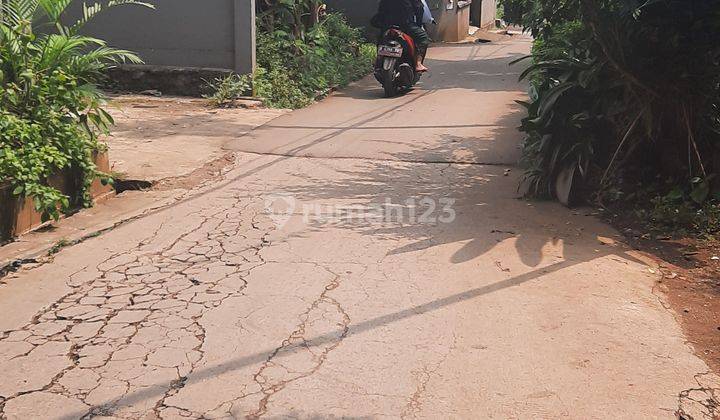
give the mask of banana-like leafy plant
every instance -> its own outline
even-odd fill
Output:
[[[75,205],[90,205],[89,186],[98,175],[92,156],[99,148],[98,135],[107,131],[113,120],[103,107],[104,97],[97,87],[107,69],[121,62],[141,63],[141,59],[131,52],[110,47],[104,41],[82,34],[83,26],[104,9],[130,4],[153,7],[134,0],[111,0],[105,3],[82,4],[82,16],[68,23],[67,11],[73,0],[0,0],[0,183],[11,184],[14,195],[32,197],[37,210],[42,211],[44,218],[58,218],[61,212]],[[74,202],[46,182],[51,175],[63,170],[74,171],[82,175],[81,195]]]
[[[257,9],[258,22],[265,33],[272,33],[277,31],[281,31],[289,33],[297,40],[304,40],[308,31],[318,23],[324,6],[324,2],[320,0],[259,0],[256,4]]]
[[[720,186],[712,174],[720,172],[720,0],[504,0],[505,19],[524,26],[535,38],[531,65],[523,75],[531,82],[533,95],[530,102],[522,104],[529,110],[521,129],[528,134],[524,156],[533,193],[544,195],[559,173],[569,168],[579,171],[592,187],[602,189],[613,188],[630,176],[640,181],[672,179],[676,185],[682,185],[688,200],[711,199]]]

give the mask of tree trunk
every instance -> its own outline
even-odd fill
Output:
[[[319,21],[320,2],[317,0],[310,0],[309,2],[310,10],[309,23],[308,27],[311,28],[315,26]]]

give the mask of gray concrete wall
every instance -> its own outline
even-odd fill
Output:
[[[470,3],[466,1],[448,0],[431,0],[428,3],[437,22],[436,26],[430,25],[429,30],[432,39],[438,41],[455,42],[464,40],[468,35],[470,20]]]
[[[495,20],[497,16],[497,0],[482,0],[481,6],[480,27],[484,29],[493,28],[495,25]]]
[[[472,25],[485,29],[494,27],[495,21],[497,14],[497,0],[473,0],[470,13],[471,14],[470,19]]]
[[[379,0],[326,0],[328,11],[333,12],[339,12],[345,15],[351,25],[364,29],[366,36],[372,37],[372,41],[377,36],[378,30],[369,25],[371,19],[377,11]]]
[[[243,74],[255,70],[255,11],[254,0],[148,0],[156,6],[155,10],[133,5],[120,6],[109,10],[100,15],[86,27],[85,32],[106,40],[110,46],[131,50],[139,54],[147,65],[181,67],[229,69]],[[81,2],[76,2],[75,15],[80,9]]]

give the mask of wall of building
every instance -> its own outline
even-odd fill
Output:
[[[328,11],[333,12],[339,12],[345,15],[349,23],[354,26],[364,29],[366,35],[377,36],[378,30],[374,28],[370,25],[370,21],[377,11],[379,0],[326,0]]]
[[[497,15],[497,0],[473,0],[470,15],[471,13],[470,20],[472,25],[479,27],[483,29],[493,28],[495,24],[495,20]]]
[[[432,39],[436,41],[453,42],[464,40],[468,35],[470,20],[470,7],[471,3],[467,1],[447,0],[431,0],[427,2],[437,22],[437,25],[430,25],[428,28]]]
[[[85,28],[86,33],[106,40],[110,46],[131,50],[139,54],[147,65],[179,67],[229,69],[243,74],[253,71],[255,64],[255,9],[254,0],[148,0],[156,6],[155,10],[133,5],[121,6],[111,9],[100,15]],[[72,15],[79,16],[82,2],[76,1]]]
[[[480,23],[478,26],[484,29],[494,28],[497,15],[497,0],[481,0],[481,8]],[[473,0],[478,1],[480,0]]]

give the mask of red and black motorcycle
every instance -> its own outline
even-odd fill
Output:
[[[385,31],[378,45],[378,50],[377,59],[374,72],[375,78],[382,84],[386,97],[391,97],[396,96],[398,92],[407,90],[411,88],[419,81],[421,73],[417,72],[415,66],[418,51],[412,38],[397,27],[392,27]]]

